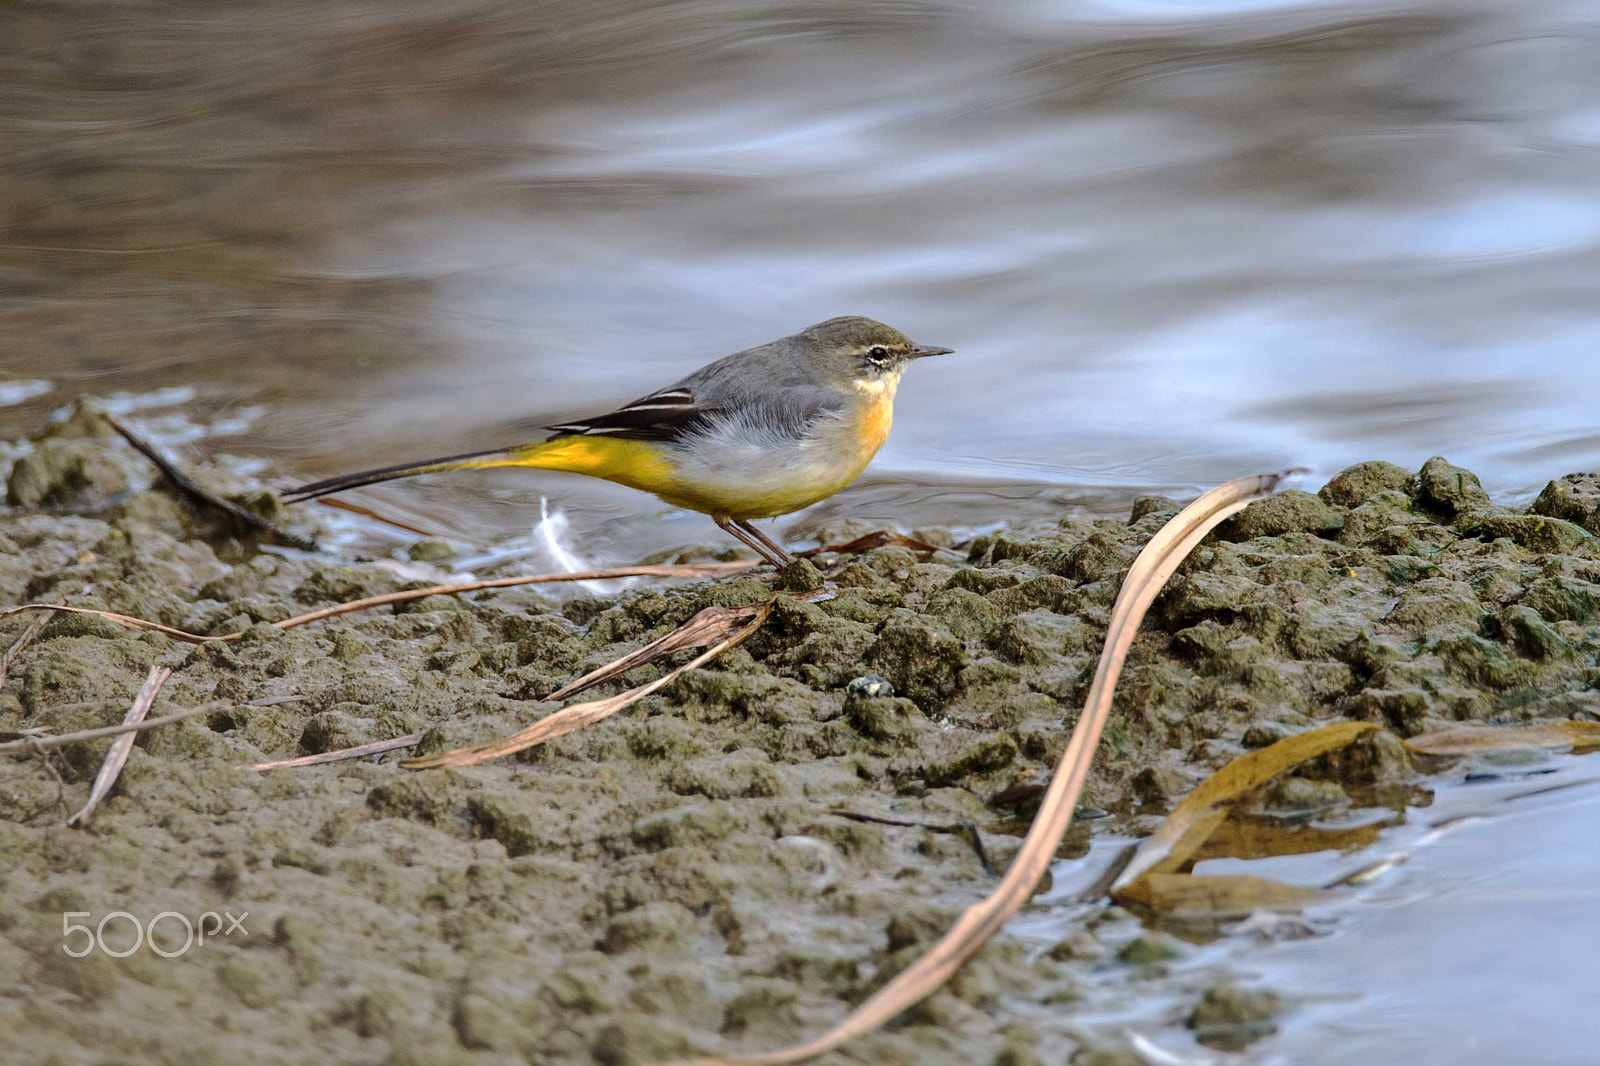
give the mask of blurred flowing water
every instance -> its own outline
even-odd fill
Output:
[[[228,419],[203,447],[268,456],[302,476],[516,441],[539,424],[623,402],[714,357],[840,313],[867,313],[959,353],[908,374],[893,439],[858,487],[822,509],[876,521],[981,525],[1074,506],[1110,510],[1143,490],[1187,491],[1244,472],[1300,463],[1320,475],[1375,456],[1411,465],[1442,452],[1509,498],[1600,459],[1600,376],[1593,373],[1600,233],[1600,17],[1591,5],[1544,2],[1397,4],[847,0],[801,6],[757,0],[357,3],[88,5],[47,1],[0,10],[0,371],[0,427],[25,428],[72,395],[194,386],[191,410]],[[374,491],[387,502],[484,542],[525,526],[540,493],[551,496],[610,558],[713,534],[630,491],[558,475],[482,474]]]
[[[1362,870],[1372,874],[1274,925],[1264,913],[1233,927],[1231,935],[1193,946],[1165,979],[1133,989],[1114,966],[1087,974],[1073,1019],[1100,1044],[1115,1046],[1146,1040],[1158,1050],[1143,1057],[1152,1066],[1576,1066],[1595,1061],[1591,1031],[1596,903],[1600,901],[1600,853],[1591,844],[1600,791],[1593,755],[1534,758],[1510,772],[1464,772],[1427,779],[1417,791],[1424,804],[1405,807],[1399,820],[1365,847],[1199,862],[1196,874],[1260,876],[1300,886],[1326,885]],[[1273,1035],[1230,1057],[1197,1045],[1193,1034],[1175,1022],[1193,1003],[1193,990],[1221,980],[1276,991],[1287,1004]],[[1057,863],[1054,888],[1008,926],[1008,932],[1042,952],[1077,930],[1093,907],[1069,902],[1099,875],[1125,840],[1100,838],[1088,858]],[[1119,934],[1130,939],[1139,932],[1136,922],[1123,922]]]

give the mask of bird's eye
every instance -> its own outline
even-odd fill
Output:
[[[874,346],[868,350],[868,358],[874,362],[886,362],[889,358],[889,353],[887,349],[882,346]]]

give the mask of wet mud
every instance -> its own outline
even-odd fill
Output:
[[[264,545],[193,509],[123,442],[77,416],[4,446],[7,506],[0,514],[0,604],[63,600],[240,640],[192,647],[81,615],[55,615],[12,658],[0,694],[0,733],[65,732],[118,723],[153,663],[174,668],[153,714],[215,701],[213,712],[142,734],[115,791],[81,831],[65,829],[110,743],[102,740],[0,761],[0,1048],[38,1062],[634,1063],[701,1053],[763,1050],[820,1031],[904,967],[990,886],[1014,853],[1086,693],[1124,568],[1179,503],[1145,496],[1125,519],[1066,516],[975,537],[919,530],[949,553],[883,547],[849,561],[824,603],[778,595],[769,622],[740,647],[614,717],[507,760],[465,769],[409,773],[396,757],[258,774],[237,766],[421,733],[422,754],[505,735],[558,708],[544,698],[571,679],[661,636],[706,606],[757,603],[776,593],[757,577],[638,586],[604,596],[522,589],[420,600],[281,631],[269,624],[323,605],[449,579],[450,545],[429,541],[391,558],[341,558]],[[1403,737],[1459,722],[1515,723],[1600,716],[1600,475],[1558,478],[1527,509],[1496,506],[1471,472],[1434,458],[1418,471],[1373,461],[1349,468],[1315,493],[1289,490],[1253,506],[1218,529],[1168,585],[1134,646],[1086,792],[1061,856],[1083,855],[1092,829],[1143,833],[1202,777],[1242,751],[1333,720],[1374,720]],[[1085,981],[1153,981],[1187,945],[1111,907],[1046,952],[1000,936],[944,989],[884,1030],[823,1061],[935,1064],[1110,1063],[1129,1053],[1084,1045],[1072,1008]],[[1292,993],[1196,977],[1171,1010],[1212,1047],[1233,1048],[1272,1031]],[[127,956],[66,954],[63,914],[91,925],[122,911],[144,924],[164,912],[247,914],[245,932],[213,936],[169,958],[183,939],[176,919]],[[1325,805],[1345,788],[1405,784],[1414,771],[1391,737],[1280,784],[1261,801],[1278,809]],[[242,462],[221,457],[189,472],[206,487],[303,534],[316,533],[316,511],[284,510]],[[620,692],[693,656],[687,651],[578,698]],[[133,943],[130,922],[117,918],[101,934],[115,952]],[[36,619],[0,620],[0,646],[10,647]],[[677,557],[729,557],[717,543]]]

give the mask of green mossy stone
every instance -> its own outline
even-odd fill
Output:
[[[768,978],[748,980],[742,983],[743,990],[727,1005],[722,1030],[727,1035],[776,1043],[792,1040],[799,1030],[800,1020],[798,1010],[799,990],[793,983],[779,979]]]
[[[1341,508],[1353,508],[1361,505],[1378,493],[1388,491],[1405,491],[1410,485],[1413,476],[1401,466],[1385,461],[1369,461],[1356,464],[1340,472],[1319,491],[1318,496],[1326,502]]]
[[[1219,541],[1248,541],[1260,537],[1276,537],[1291,533],[1303,533],[1321,536],[1332,536],[1342,529],[1345,520],[1341,512],[1318,497],[1300,490],[1290,489],[1256,502],[1221,524],[1214,535]]]
[[[1001,734],[970,746],[953,759],[927,766],[923,776],[929,788],[940,788],[956,784],[966,778],[994,773],[1007,768],[1013,764],[1017,756],[1016,744],[1009,735]]]
[[[643,950],[679,949],[687,945],[696,930],[694,914],[681,904],[669,901],[653,901],[633,910],[614,916],[608,924],[596,946],[604,953],[611,955]]]
[[[890,680],[895,689],[924,709],[935,709],[955,691],[960,670],[966,665],[966,654],[963,645],[941,621],[924,617],[906,609],[899,609],[891,615],[864,656],[865,666]]]
[[[443,540],[430,539],[418,541],[408,546],[406,550],[407,558],[413,561],[434,563],[447,561],[455,557],[457,553],[453,545]]]
[[[1115,954],[1117,961],[1126,965],[1146,966],[1170,961],[1183,957],[1184,951],[1177,942],[1170,938],[1159,934],[1147,934],[1139,937],[1122,946]]]
[[[1520,653],[1534,659],[1565,659],[1574,654],[1571,645],[1551,626],[1545,621],[1537,610],[1525,604],[1517,604],[1507,608],[1498,615],[1498,622],[1502,631]]]
[[[1218,1050],[1234,1052],[1240,1051],[1251,1043],[1277,1031],[1276,1017],[1283,1011],[1282,997],[1269,990],[1243,990],[1229,983],[1210,988],[1186,1020],[1186,1025],[1194,1031],[1197,1042]]]
[[[590,1051],[594,1061],[601,1066],[643,1066],[648,1063],[675,1061],[695,1057],[697,1048],[686,1036],[663,1021],[649,1018],[626,1016],[602,1028]]]
[[[1581,526],[1562,519],[1538,515],[1489,511],[1478,515],[1471,515],[1458,519],[1456,528],[1464,533],[1490,540],[1504,538],[1531,551],[1541,553],[1574,553],[1594,538]]]
[[[799,593],[810,592],[822,588],[824,581],[823,575],[809,559],[797,558],[786,565],[780,573],[774,587],[780,591]]]
[[[906,740],[913,736],[917,721],[924,718],[922,711],[914,702],[903,697],[872,697],[847,700],[844,706],[843,719],[853,730],[865,737],[880,741],[897,741]]]
[[[1439,509],[1451,517],[1489,505],[1490,499],[1476,476],[1471,471],[1452,465],[1444,457],[1435,456],[1427,461],[1415,477],[1410,488],[1420,501]]]
[[[1569,474],[1549,483],[1530,507],[1531,513],[1564,520],[1580,526],[1592,535],[1600,536],[1600,473]]]
[[[41,442],[35,449],[15,460],[7,480],[7,501],[10,505],[28,509],[51,508],[85,508],[105,504],[130,489],[129,476],[108,445],[91,440],[56,438]]]
[[[942,620],[955,636],[964,640],[980,639],[994,624],[998,614],[992,604],[982,596],[967,589],[948,588],[934,594],[927,602],[926,610]]]
[[[1548,622],[1568,621],[1585,624],[1600,618],[1600,584],[1570,577],[1542,577],[1529,583],[1522,602]]]
[[[628,836],[634,845],[646,850],[659,850],[719,840],[743,827],[743,820],[736,809],[727,802],[711,801],[691,803],[635,820]]]
[[[1129,521],[1130,525],[1137,523],[1149,515],[1175,513],[1181,509],[1181,503],[1168,497],[1159,495],[1142,495],[1135,498],[1132,504]]]

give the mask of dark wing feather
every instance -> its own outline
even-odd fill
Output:
[[[715,409],[699,406],[692,391],[686,387],[676,386],[636,400],[616,410],[600,415],[545,427],[552,431],[552,438],[573,435],[598,435],[637,440],[672,441],[701,426],[715,413]]]

